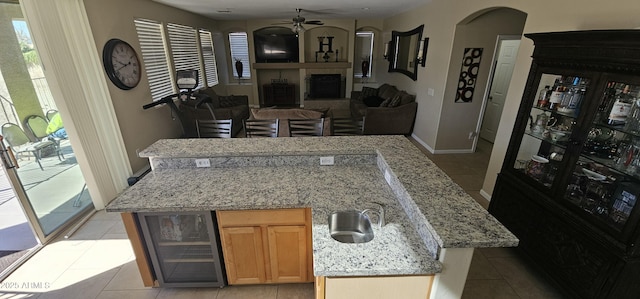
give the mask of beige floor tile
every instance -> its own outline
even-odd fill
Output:
[[[149,289],[143,285],[143,284],[139,270],[134,260],[123,265],[122,266],[114,277],[107,285],[104,290],[122,290],[145,289]]]
[[[517,249],[515,248],[480,248],[476,250],[479,250],[486,258],[505,257],[516,257],[517,253]]]
[[[70,269],[84,269],[88,268],[111,269],[119,267],[133,260],[134,260],[133,250],[129,240],[117,239],[119,240],[99,240],[90,248],[76,261],[70,266]]]
[[[69,239],[74,240],[81,240],[85,239],[90,240],[94,240],[99,239],[111,229],[111,228],[118,223],[121,223],[121,220],[90,220],[85,223],[81,228],[72,235]]]
[[[51,286],[51,290],[41,294],[39,298],[44,299],[76,299],[87,299],[96,298],[107,284],[114,276],[117,273],[118,269],[113,269],[102,271],[95,269],[71,269],[64,272]]]
[[[254,285],[250,286],[231,286],[223,288],[219,290],[218,295],[216,299],[243,299],[247,298],[258,299],[276,299],[277,289],[277,285]]]
[[[314,290],[314,283],[307,283],[305,284],[284,284],[278,285],[277,295],[276,299],[312,299],[315,297]]]
[[[202,299],[216,299],[220,288],[162,288],[156,298],[159,299],[191,299],[195,298]]]
[[[525,263],[521,258],[516,256],[517,257],[491,258],[488,259],[496,269],[505,279],[517,294],[523,299],[529,298],[534,299],[541,298],[550,299],[562,297],[555,288],[548,283],[537,271]]]
[[[476,175],[450,175],[451,179],[452,179],[466,191],[472,190],[477,191],[481,190],[483,182],[482,178]]]
[[[520,299],[520,298],[505,280],[468,280],[465,286],[463,293],[461,297],[463,299]]]
[[[470,267],[467,278],[467,281],[472,280],[502,280],[503,278],[499,272],[494,268],[486,257],[478,250],[474,250],[472,261]]]
[[[145,290],[139,290],[117,291],[104,291],[99,294],[95,299],[127,299],[131,298],[140,299],[152,299],[157,298],[158,294],[161,291],[158,289],[149,289]],[[193,298],[199,298],[198,296]]]

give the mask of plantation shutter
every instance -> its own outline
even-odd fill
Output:
[[[232,70],[234,77],[239,78],[235,68],[235,62],[239,60],[243,63],[242,79],[250,79],[249,61],[249,57],[247,35],[245,32],[237,32],[235,33],[229,33],[230,53],[231,51],[232,65],[233,65]]]
[[[198,70],[198,85],[196,89],[204,86],[202,71],[200,65],[196,35],[196,30],[192,27],[176,24],[168,23],[167,26],[174,66],[176,71],[183,70]]]
[[[153,101],[156,101],[164,97],[175,93],[165,48],[165,41],[162,32],[162,23],[144,19],[135,19],[134,21],[141,49],[142,57]]]
[[[217,69],[217,64],[214,51],[212,37],[210,32],[206,30],[201,29],[199,30],[201,50],[204,64],[205,74],[207,86],[211,87],[216,85],[219,83]]]

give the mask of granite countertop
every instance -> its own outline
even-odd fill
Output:
[[[416,148],[412,143],[402,136],[360,136],[352,137],[229,139],[182,139],[160,140],[141,152],[139,156],[150,158],[153,171],[107,206],[107,211],[118,212],[171,211],[234,209],[261,209],[311,207],[313,221],[314,274],[325,276],[425,274],[438,273],[442,265],[436,261],[441,248],[503,247],[516,246],[519,240],[488,213]],[[369,202],[385,202],[387,224],[382,229],[374,228],[375,237],[371,242],[359,244],[345,244],[332,240],[328,233],[327,219],[330,212],[346,209],[362,209],[370,207]],[[319,156],[335,156],[335,166],[319,166]],[[212,168],[195,168],[195,158],[209,158]]]

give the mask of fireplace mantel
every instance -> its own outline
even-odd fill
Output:
[[[351,68],[351,62],[308,62],[306,63],[253,63],[253,68],[256,69],[346,69]]]

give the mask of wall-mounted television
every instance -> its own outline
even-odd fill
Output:
[[[257,63],[294,62],[299,62],[299,51],[298,36],[288,28],[282,27],[267,27],[254,31],[253,35],[254,37],[255,57]]]

